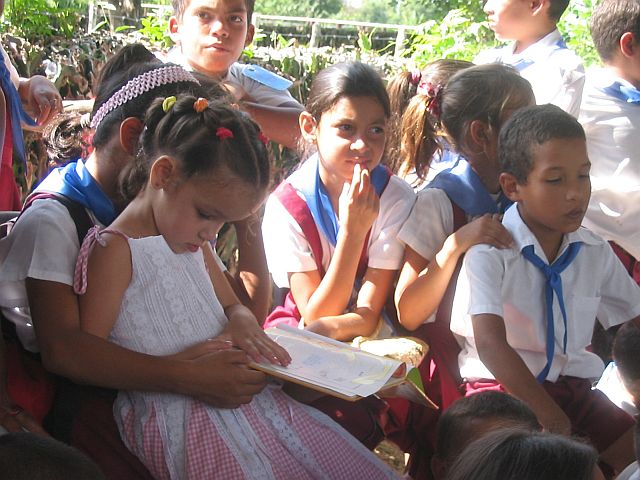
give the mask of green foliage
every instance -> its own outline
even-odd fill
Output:
[[[453,58],[467,60],[472,60],[478,52],[495,45],[494,35],[485,21],[480,22],[474,21],[473,14],[464,9],[450,11],[442,21],[431,20],[425,23],[422,31],[414,35],[410,40],[410,45],[406,52],[419,68],[436,59],[447,58]]]
[[[269,15],[294,16],[331,18],[337,14],[342,8],[342,0],[256,0],[255,9],[257,13]]]
[[[583,1],[572,2],[561,20],[559,27],[565,39],[568,46],[572,50],[583,59],[585,66],[599,64],[600,60],[592,40],[589,29],[591,14],[595,2],[592,0],[581,0]]]
[[[157,45],[162,49],[170,47],[173,43],[172,39],[170,38],[168,24],[171,13],[168,9],[160,12],[157,11],[141,19],[142,27],[137,31],[143,36],[149,40],[152,44]]]
[[[77,30],[81,17],[86,11],[86,0],[8,0],[5,7],[4,30],[25,38],[38,38],[61,35],[67,38],[72,38]]]

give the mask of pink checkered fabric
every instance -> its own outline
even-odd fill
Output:
[[[91,120],[91,128],[95,130],[98,126],[108,114],[120,106],[133,99],[162,85],[181,82],[191,82],[199,85],[198,81],[191,73],[176,65],[168,65],[149,71],[137,76],[130,80],[110,97],[108,101],[102,104]]]
[[[310,448],[314,463],[320,471],[310,470],[294,451],[290,451],[271,427],[269,421],[262,417],[257,409],[253,409],[250,404],[241,406],[242,414],[249,423],[262,450],[268,454],[274,478],[281,479],[311,480],[317,478],[365,478],[369,480],[397,478],[389,469],[345,431],[334,425],[329,426],[309,415],[309,407],[292,400],[280,391],[273,391],[279,416],[285,419],[302,444]],[[211,407],[194,400],[187,419],[185,478],[204,479],[243,479],[246,475],[235,454],[224,441],[225,436],[218,432],[206,411]],[[167,459],[163,457],[162,441],[158,436],[158,430],[150,426],[151,420],[143,427],[144,462],[152,473],[160,478],[164,478],[160,473],[167,470]]]

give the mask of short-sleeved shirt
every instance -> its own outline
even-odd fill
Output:
[[[236,62],[230,66],[227,75],[222,80],[239,86],[250,95],[253,102],[261,105],[275,107],[297,107],[302,108],[299,102],[294,99],[288,90],[278,90],[263,84],[244,75],[243,71],[250,66]],[[175,47],[167,55],[167,61],[180,65],[188,71],[193,71],[192,67],[186,60],[179,47]]]
[[[556,29],[518,54],[514,54],[515,44],[508,45],[504,47],[481,52],[474,60],[475,64],[502,63],[513,66],[520,72],[521,76],[530,82],[536,98],[536,103],[540,105],[550,103],[555,104],[575,117],[579,114],[581,100],[585,79],[583,62],[576,54],[564,46],[560,32]]]
[[[66,207],[55,199],[38,199],[24,212],[7,237],[0,240],[0,306],[5,316],[16,325],[18,335],[24,347],[32,351],[38,351],[32,324],[25,285],[26,278],[55,282],[72,286],[76,260],[80,247],[75,224]],[[94,224],[99,224],[96,218],[87,210]],[[59,173],[55,169],[52,174]]]
[[[546,262],[546,257],[538,241],[520,217],[517,206],[511,206],[504,215],[503,224],[514,238],[514,248],[500,249],[487,245],[476,245],[467,252],[459,278],[450,329],[461,338],[462,350],[459,357],[460,374],[466,379],[495,378],[480,360],[474,338],[470,315],[493,314],[503,318],[509,345],[518,353],[534,376],[539,374],[546,364],[546,320],[545,279],[543,273],[520,254],[523,247],[533,245],[536,254]],[[569,244],[577,241],[582,242],[582,247],[574,260],[561,274],[567,318],[567,349],[565,355],[563,348],[564,327],[561,313],[555,294],[553,309],[556,342],[553,359],[547,380],[554,382],[561,375],[592,379],[600,376],[604,369],[603,361],[596,355],[588,351],[596,319],[606,328],[623,323],[640,315],[640,288],[629,276],[607,242],[585,228],[581,228],[564,236],[558,255],[562,254]]]
[[[632,88],[632,85],[605,69],[595,69],[588,72],[579,120],[585,128],[588,152],[592,164],[591,171],[592,194],[584,225],[606,239],[614,241],[640,260],[640,143],[638,135],[640,131],[640,104],[627,102],[606,92],[606,88],[618,83]]]
[[[276,285],[281,288],[289,288],[288,273],[313,271],[318,269],[312,254],[311,247],[298,224],[275,196],[271,195],[267,201],[262,226],[265,249],[269,269]],[[372,226],[368,249],[368,267],[373,268],[391,270],[399,270],[404,254],[404,247],[398,238],[398,231],[408,216],[416,196],[409,185],[397,176],[391,176],[387,186],[381,196],[379,214]],[[322,264],[326,272],[334,252],[334,248],[321,230],[317,225],[323,253]],[[299,192],[302,184],[304,169],[299,169],[286,180]],[[303,200],[303,194],[298,193]]]

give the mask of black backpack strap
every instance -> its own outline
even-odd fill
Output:
[[[33,192],[26,200],[20,214],[30,207],[35,200],[48,198],[53,199],[63,204],[68,211],[76,227],[79,244],[82,245],[83,240],[90,228],[94,226],[94,223],[83,205],[61,194],[53,192]]]

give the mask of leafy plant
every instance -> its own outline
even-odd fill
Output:
[[[466,60],[472,60],[480,51],[495,45],[494,36],[486,21],[479,22],[475,21],[472,15],[465,9],[457,9],[449,12],[441,22],[431,20],[424,23],[422,32],[415,34],[410,40],[406,54],[420,67],[434,60],[442,58],[454,58]]]
[[[141,19],[142,27],[137,31],[142,35],[148,39],[151,43],[159,45],[162,48],[167,48],[172,46],[173,42],[169,34],[168,22],[169,18],[169,14],[167,10],[165,10],[166,13],[155,13]]]
[[[72,38],[81,23],[81,19],[86,11],[86,2],[82,1],[24,0],[9,0],[6,4],[4,29],[22,37],[32,39],[61,35],[67,38]]]

